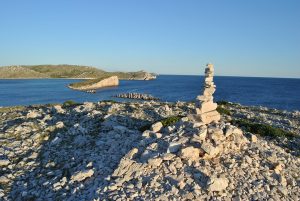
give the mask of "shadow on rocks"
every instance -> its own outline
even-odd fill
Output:
[[[18,171],[22,172],[18,177],[14,179],[9,195],[9,199],[14,200],[92,200],[99,197],[99,192],[106,188],[109,183],[111,175],[122,159],[132,148],[142,140],[142,135],[136,128],[151,123],[147,121],[134,118],[128,115],[121,115],[115,114],[107,115],[99,110],[81,111],[77,111],[70,107],[65,114],[54,114],[49,120],[45,120],[48,129],[50,127],[48,134],[35,151],[38,155],[34,160],[25,159],[33,150],[29,150],[27,154],[21,157],[22,165],[19,162]]]

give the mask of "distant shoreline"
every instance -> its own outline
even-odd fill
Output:
[[[75,80],[75,79],[79,80],[94,79],[96,78],[0,78],[0,80],[35,80],[50,79],[66,79]]]

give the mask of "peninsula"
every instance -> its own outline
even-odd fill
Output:
[[[119,79],[124,80],[151,80],[156,79],[156,75],[152,73],[144,72],[146,71],[128,72],[109,72],[93,67],[88,66],[70,65],[40,65],[28,66],[23,65],[19,66],[8,66],[0,67],[0,79],[87,79],[89,80],[73,83],[67,86],[70,88],[76,90],[93,90],[106,87],[119,86]]]

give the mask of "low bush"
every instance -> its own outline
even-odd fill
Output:
[[[163,127],[167,127],[168,126],[173,125],[179,121],[183,116],[170,116],[172,117],[168,117],[160,120],[161,124],[162,122]],[[153,123],[145,125],[139,128],[139,131],[143,132],[150,129],[152,124],[156,123],[154,121]],[[158,122],[157,120],[156,122]]]
[[[291,138],[296,136],[294,133],[283,130],[282,129],[273,127],[269,125],[255,123],[245,120],[233,120],[233,122],[232,123],[240,127],[242,127],[248,132],[261,135],[261,136],[280,137],[284,137]]]
[[[227,106],[232,104],[227,101],[221,100],[222,101],[217,101],[218,106],[219,105],[222,105]]]
[[[217,110],[220,114],[225,115],[223,114],[228,115],[229,115],[230,117],[231,113],[228,109],[226,109],[223,107],[220,106],[220,104],[217,108]]]
[[[165,128],[166,127],[172,125],[179,121],[182,117],[183,116],[172,116],[161,120],[161,122]]]
[[[68,100],[64,102],[62,106],[65,107],[76,106],[80,104],[72,100]]]
[[[110,103],[120,103],[120,102],[113,100],[103,100],[99,102]]]

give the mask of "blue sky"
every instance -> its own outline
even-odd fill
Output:
[[[74,64],[95,66],[107,70],[133,71],[142,69],[153,72],[164,74],[203,74],[203,66],[208,62],[214,63],[217,75],[284,77],[300,77],[300,0],[253,0],[249,1],[233,0],[120,0],[50,0],[46,1],[34,0],[1,0],[0,5],[0,65],[41,64]]]

